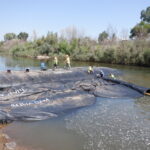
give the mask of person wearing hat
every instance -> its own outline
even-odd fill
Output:
[[[66,55],[66,61],[65,59],[66,67],[66,68],[70,69],[71,67],[70,63],[70,59],[69,55]]]
[[[55,55],[54,60],[54,64],[53,65],[54,69],[56,69],[58,65],[58,59]]]
[[[94,67],[90,66],[88,68],[88,73],[90,74],[94,73],[93,68]]]
[[[109,76],[111,77],[109,78],[116,79],[115,75],[111,73],[110,74]]]

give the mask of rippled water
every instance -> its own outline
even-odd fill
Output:
[[[147,113],[147,115],[142,113],[144,111],[139,109],[136,105],[134,101],[130,99],[101,99],[99,98],[94,106],[87,109],[83,109],[65,118],[66,122],[66,125],[68,129],[73,130],[85,136],[87,140],[84,146],[85,149],[90,150],[99,150],[97,149],[105,150],[112,149],[110,150],[115,150],[120,149],[125,150],[130,149],[135,150],[150,149],[150,121],[148,117],[150,117]]]
[[[10,125],[6,128],[6,132],[17,141],[20,145],[24,145],[31,148],[42,150],[85,150],[149,150],[150,148],[150,97],[145,96],[139,99],[119,99],[97,98],[97,102],[93,106],[87,107],[80,109],[64,114],[59,118],[52,119],[38,122],[15,122]],[[123,76],[120,78],[130,82],[138,84],[143,86],[150,87],[150,68],[138,67],[133,67],[114,65],[110,65],[94,63],[95,66],[106,66],[119,69],[123,71]],[[40,61],[34,61],[36,60],[18,58],[6,57],[0,57],[0,70],[3,70],[7,68],[18,69],[24,69],[25,67],[29,67],[33,69],[38,69]],[[73,62],[72,66],[88,66],[90,63]],[[51,66],[51,60],[47,65]]]

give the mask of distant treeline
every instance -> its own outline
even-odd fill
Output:
[[[6,51],[15,56],[37,57],[39,55],[46,55],[51,56],[58,55],[62,56],[66,54],[69,54],[73,60],[88,61],[93,61],[105,63],[126,64],[133,65],[150,66],[150,7],[149,7],[141,12],[141,22],[136,25],[131,29],[130,34],[130,39],[124,40],[119,40],[115,33],[111,33],[111,34],[106,31],[100,32],[98,39],[93,39],[89,37],[83,36],[81,32],[80,32],[74,27],[64,30],[63,34],[58,36],[58,33],[48,32],[47,35],[40,38],[34,37],[34,40],[28,40],[28,33],[22,32],[17,35],[13,33],[8,33],[4,35],[4,41],[0,42],[0,51]]]

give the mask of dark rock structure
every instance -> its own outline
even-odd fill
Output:
[[[28,72],[18,71],[13,71],[10,73],[4,72],[0,72],[0,119],[1,123],[7,123],[16,120],[30,121],[37,120],[41,120],[57,116],[68,111],[87,106],[94,104],[96,100],[96,97],[105,97],[116,98],[131,97],[133,98],[142,96],[142,95],[149,90],[145,88],[139,88],[128,83],[117,80],[110,79],[108,74],[112,73],[116,75],[120,75],[120,71],[109,68],[101,68],[95,67],[93,74],[87,74],[87,68],[83,67],[76,67],[69,70],[61,69],[42,71],[32,71]],[[100,69],[104,72],[105,76],[101,79],[99,76]]]

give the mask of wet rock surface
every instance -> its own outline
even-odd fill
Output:
[[[5,124],[1,125],[0,126],[0,150],[24,150],[26,149],[17,146],[16,143],[17,142],[12,141],[12,140],[8,135],[3,133],[2,131],[2,127],[3,128],[7,125]]]
[[[18,146],[16,143],[17,142],[12,141],[12,139],[10,139],[10,137],[6,134],[0,133],[0,150],[27,150],[27,148]],[[30,150],[32,150],[31,148]]]
[[[27,73],[19,71],[13,71],[10,73],[0,72],[0,120],[5,123],[15,120],[22,120],[26,121],[35,120],[41,120],[53,117],[56,117],[65,112],[71,110],[91,105],[95,103],[96,97],[138,97],[142,95],[140,93],[128,87],[115,83],[108,81],[106,81],[101,78],[97,78],[97,74],[99,74],[100,70],[103,70],[106,78],[110,73],[117,75],[121,73],[117,70],[109,68],[94,68],[94,74],[87,74],[87,68],[83,67],[79,67],[77,68],[73,68],[69,70],[60,69],[54,70],[56,71],[51,70],[45,71],[31,71]]]

